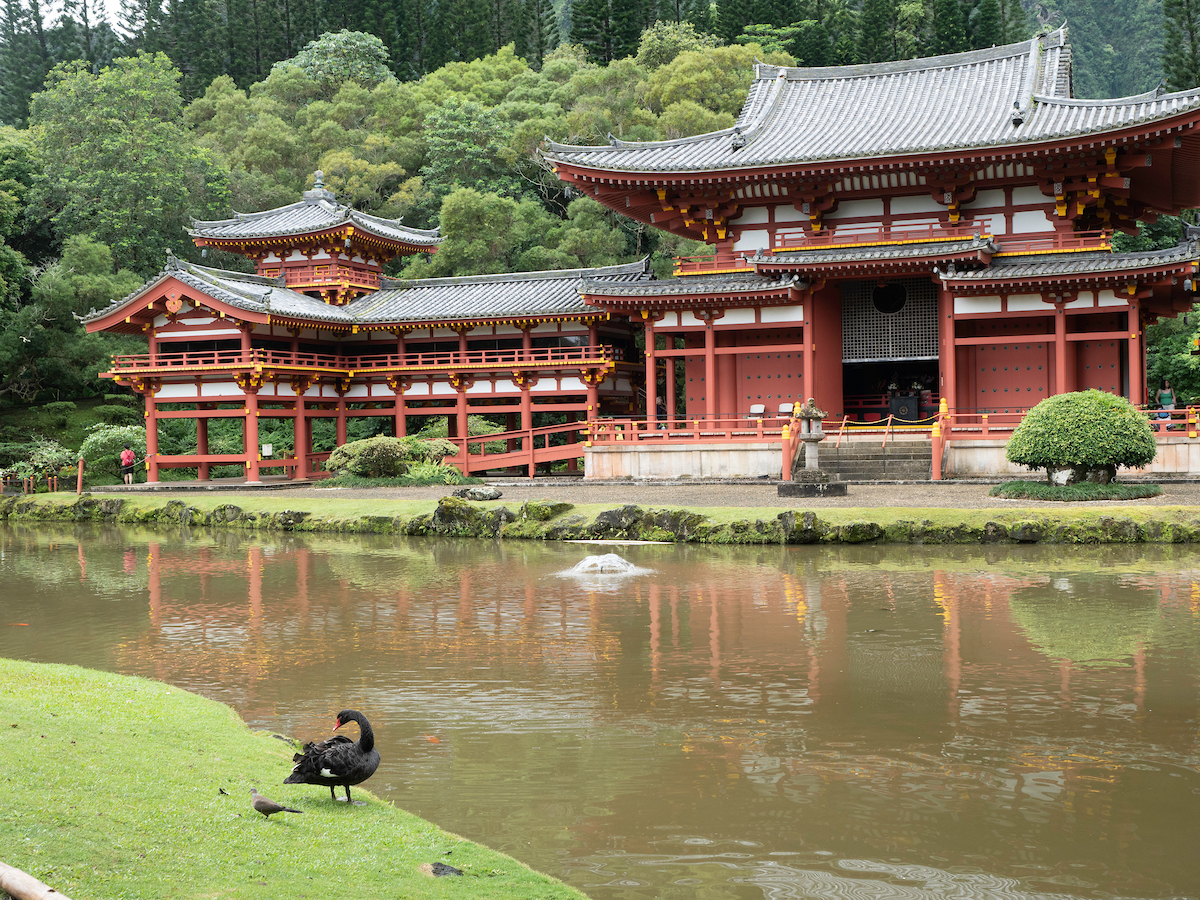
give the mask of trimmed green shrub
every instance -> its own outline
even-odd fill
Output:
[[[89,428],[78,455],[85,460],[86,471],[96,474],[118,476],[120,468],[119,455],[126,442],[135,453],[137,461],[144,460],[146,453],[146,430],[144,426],[125,426],[97,424]]]
[[[328,469],[368,478],[393,477],[404,474],[408,467],[407,448],[403,440],[384,436],[379,436],[363,440],[349,442],[333,450],[327,463]]]
[[[1163,493],[1162,486],[1155,484],[1099,484],[1088,482],[1061,485],[1029,481],[1013,481],[990,488],[989,496],[1011,499],[1024,499],[1046,501],[1130,500],[1158,496]]]
[[[403,475],[413,466],[421,464],[440,467],[441,460],[457,452],[457,446],[448,440],[424,440],[414,437],[396,438],[388,436],[378,436],[347,443],[333,450],[326,465],[329,470],[365,478],[390,478]]]
[[[132,425],[145,418],[142,413],[128,406],[127,405],[99,405],[93,408],[93,414],[103,423],[109,425]]]
[[[1006,448],[1006,457],[1012,462],[1033,469],[1046,467],[1048,480],[1057,484],[1089,480],[1105,483],[1113,479],[1117,467],[1141,467],[1154,460],[1157,450],[1153,433],[1144,414],[1127,400],[1111,393],[1093,390],[1060,394],[1043,400],[1028,413],[1014,432]]]
[[[51,426],[55,428],[63,428],[67,425],[71,415],[77,408],[75,403],[71,401],[54,401],[43,405],[42,410]]]
[[[142,399],[137,395],[130,393],[114,393],[103,395],[104,404],[121,404],[136,407],[142,407]]]

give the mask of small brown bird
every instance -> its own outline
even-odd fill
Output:
[[[260,795],[255,788],[251,788],[252,802],[252,808],[269,818],[272,814],[280,812],[303,813],[304,811],[287,807]]]

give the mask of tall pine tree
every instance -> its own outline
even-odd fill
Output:
[[[896,58],[896,30],[898,10],[897,0],[864,0],[860,20],[860,30],[858,46],[858,62],[869,63],[888,61]]]
[[[933,13],[933,32],[932,51],[936,55],[960,52],[967,49],[967,37],[965,23],[959,0],[934,0]]]
[[[1200,0],[1163,0],[1164,40],[1162,62],[1168,87],[1174,91],[1200,86]]]
[[[635,0],[581,0],[572,7],[571,41],[583,45],[593,60],[604,64],[636,54],[641,31],[640,4]]]

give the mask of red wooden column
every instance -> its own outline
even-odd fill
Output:
[[[706,317],[704,334],[705,342],[705,377],[706,419],[716,419],[718,385],[716,381],[715,341],[714,322],[713,318]]]
[[[1147,402],[1144,379],[1145,366],[1139,305],[1136,298],[1131,298],[1128,316],[1129,336],[1128,346],[1129,402],[1139,405]]]
[[[1055,383],[1052,394],[1058,394],[1065,393],[1067,389],[1067,361],[1065,305],[1061,303],[1056,303],[1055,308]]]
[[[655,322],[656,318],[654,314],[643,311],[643,315],[645,322],[645,353],[646,417],[648,423],[654,423],[656,419],[657,406],[656,345]],[[653,424],[647,425],[652,428]]]
[[[601,379],[589,377],[590,373],[585,376],[584,380],[587,386],[587,407],[586,418],[590,422],[598,418],[599,414],[598,386]],[[593,320],[588,323],[588,336],[589,346],[596,347],[600,345],[597,322]]]
[[[666,410],[668,422],[673,421],[677,416],[676,377],[676,357],[668,355],[665,359],[665,376]],[[667,349],[673,349],[674,339],[669,333],[666,338]]]
[[[158,442],[156,404],[154,394],[156,390],[156,386],[147,386],[145,393],[146,461],[148,483],[158,483]]]
[[[244,440],[244,451],[246,459],[246,479],[248,483],[257,483],[261,482],[259,467],[259,449],[258,408],[257,387],[252,386],[245,389]]]
[[[940,366],[941,383],[939,387],[939,393],[946,401],[948,408],[952,411],[957,405],[957,351],[955,340],[954,299],[952,293],[943,288],[938,294]]]
[[[208,426],[208,418],[200,415],[197,419],[197,455],[204,456],[209,455]],[[210,463],[201,461],[198,465],[198,478],[202,481],[210,481]],[[211,408],[212,404],[197,404],[198,411],[203,411]]]
[[[407,433],[405,389],[411,385],[411,380],[392,377],[388,382],[395,392],[394,431],[395,437],[404,437]],[[397,331],[397,353],[399,363],[404,365],[406,357],[406,350],[404,334],[402,331]]]
[[[336,433],[335,442],[336,446],[341,446],[347,443],[347,406],[344,395],[339,393],[337,404]]]
[[[810,397],[816,397],[814,324],[814,305],[813,296],[814,292],[810,292],[804,305],[802,364],[802,401]]]
[[[309,475],[307,457],[310,447],[305,401],[298,391],[294,406],[293,429],[294,454],[296,461],[295,478],[305,478]]]

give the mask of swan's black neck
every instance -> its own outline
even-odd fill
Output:
[[[351,710],[344,713],[339,717],[344,725],[347,721],[354,721],[359,725],[360,731],[360,737],[357,743],[362,752],[367,753],[373,749],[374,743],[373,730],[368,720],[361,713]]]

